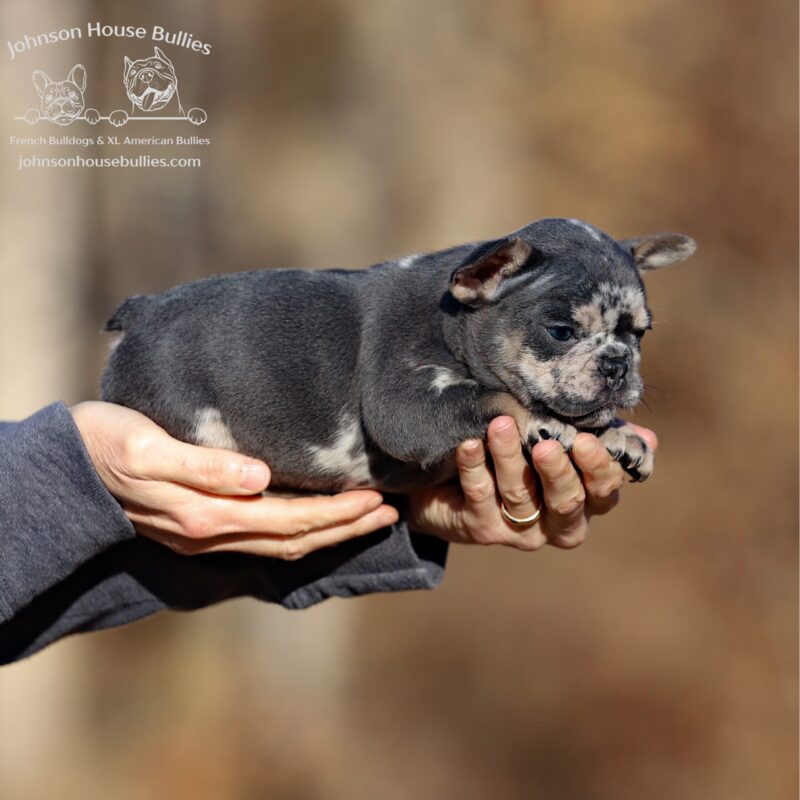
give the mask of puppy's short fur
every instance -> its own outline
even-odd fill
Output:
[[[325,492],[364,486],[403,493],[453,476],[453,451],[462,440],[483,437],[492,417],[512,414],[527,447],[544,438],[555,438],[569,448],[578,429],[594,431],[635,480],[645,480],[653,469],[653,453],[616,415],[617,408],[633,408],[641,398],[640,340],[651,324],[641,273],[684,260],[696,250],[693,240],[681,234],[658,234],[621,242],[580,220],[544,219],[502,238],[384,262],[364,271],[258,271],[215,277],[125,301],[105,327],[121,334],[102,377],[102,398],[142,411],[181,440],[231,449],[265,460],[273,470],[273,486]]]

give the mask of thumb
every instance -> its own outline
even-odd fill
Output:
[[[216,494],[225,495],[242,495],[259,493],[267,487],[271,476],[268,466],[260,461],[228,450],[199,447],[168,437],[159,437],[149,460],[150,468],[140,477],[177,483]]]

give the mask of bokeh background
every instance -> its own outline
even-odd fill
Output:
[[[0,7],[1,40],[97,21],[182,29],[213,46],[210,57],[166,45],[179,73],[184,106],[204,106],[210,121],[189,133],[212,138],[199,169],[20,170],[8,137],[32,132],[11,118],[36,104],[30,73],[37,67],[58,76],[80,61],[90,74],[86,103],[105,110],[122,105],[121,58],[145,56],[152,43],[83,38],[9,59],[3,46],[0,177],[0,418],[21,418],[58,398],[71,402],[94,396],[105,346],[96,332],[121,298],[215,273],[258,267],[346,267],[501,234],[541,216],[579,216],[621,237],[665,229],[690,233],[701,245],[691,262],[648,278],[657,325],[643,347],[648,403],[635,416],[661,437],[657,473],[647,485],[627,487],[618,511],[594,522],[590,540],[574,552],[452,548],[444,584],[435,592],[334,601],[298,614],[243,599],[192,615],[165,614],[123,629],[71,639],[0,673],[0,797],[17,798],[362,798],[366,800],[524,798],[777,800],[797,794],[797,8],[786,0],[654,0],[638,3],[597,3],[590,0],[387,0],[110,2],[5,0]],[[186,126],[164,123],[152,134],[186,134]],[[64,134],[110,133],[75,122]],[[76,148],[41,148],[39,155],[75,154]]]

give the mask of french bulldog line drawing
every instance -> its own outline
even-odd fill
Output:
[[[131,102],[131,113],[118,109],[109,114],[109,123],[118,127],[126,124],[130,117],[135,117],[138,112],[143,112],[148,115],[166,109],[170,104],[177,105],[177,114],[166,115],[186,118],[195,125],[200,125],[206,122],[208,116],[202,108],[191,108],[186,113],[179,98],[178,82],[174,66],[170,60],[159,47],[154,47],[154,55],[134,61],[125,55],[124,64],[123,80],[128,98]]]
[[[96,124],[101,118],[99,112],[91,108],[85,109],[84,94],[87,82],[87,75],[85,67],[77,63],[70,71],[66,79],[62,81],[53,81],[43,70],[35,70],[32,74],[33,83],[40,97],[40,109],[32,108],[27,111],[24,116],[25,121],[32,125],[43,118],[55,124],[65,126],[77,119],[82,119],[91,124]]]

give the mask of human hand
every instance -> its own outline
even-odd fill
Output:
[[[370,490],[347,491],[338,495],[290,499],[259,496],[269,483],[270,471],[264,463],[228,450],[204,448],[178,441],[147,417],[128,408],[104,402],[89,401],[77,404],[70,410],[102,482],[117,499],[138,532],[184,555],[231,551],[295,560],[315,550],[372,532],[397,521],[399,515],[393,507],[383,504],[380,493]]]
[[[573,463],[560,444],[553,440],[538,442],[532,450],[532,460],[541,482],[543,501],[540,519],[530,526],[518,526],[505,521],[500,510],[501,501],[513,517],[528,518],[539,508],[540,501],[534,473],[523,457],[515,422],[511,417],[503,416],[492,420],[487,437],[495,472],[488,467],[483,442],[469,439],[455,451],[460,480],[414,493],[409,499],[409,525],[413,530],[438,536],[453,542],[507,545],[521,550],[536,550],[546,544],[564,548],[575,547],[586,539],[591,516],[608,513],[617,503],[626,474],[596,437],[587,433],[577,434],[572,450]],[[654,451],[658,445],[655,432],[632,425]]]

